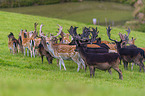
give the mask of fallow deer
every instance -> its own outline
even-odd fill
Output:
[[[66,68],[63,60],[72,60],[78,64],[78,68],[77,71],[79,71],[81,63],[82,63],[85,68],[85,65],[82,59],[79,54],[80,53],[73,51],[76,49],[76,45],[72,45],[60,44],[53,44],[53,42],[51,39],[48,43],[47,41],[47,44],[44,44],[46,42],[43,43],[44,48],[48,51],[49,51],[50,54],[55,58],[59,59],[59,65],[61,70],[61,63],[63,65],[65,70],[66,70]],[[59,24],[59,34],[62,30],[62,28]],[[58,34],[56,36],[52,36],[51,38],[56,37]],[[45,38],[41,38],[44,40],[45,41]]]
[[[142,49],[138,48],[121,48],[122,38],[121,41],[117,41],[110,38],[110,32],[111,30],[110,25],[107,30],[107,34],[110,40],[115,42],[117,47],[117,51],[120,55],[124,63],[124,68],[127,69],[128,69],[128,63],[134,62],[135,63],[139,65],[140,69],[140,71],[139,69],[140,72],[142,67],[144,72],[145,72],[143,61],[144,56],[145,58],[144,54],[144,51]]]
[[[51,55],[48,51],[46,51],[42,43],[46,41],[43,41],[43,38],[40,42],[39,47],[38,45],[38,50],[40,54],[42,62],[43,65],[43,56],[45,56],[49,64],[52,64],[53,57]]]
[[[26,55],[25,51],[27,47],[27,56],[29,56],[29,51],[31,52],[31,56],[32,58],[32,54],[35,58],[34,46],[33,48],[34,42],[31,40],[35,40],[34,39],[37,35],[37,33],[35,31],[33,34],[30,38],[24,38],[24,32],[25,31],[21,30],[22,44],[23,45],[24,55]]]
[[[119,75],[119,79],[122,79],[123,81],[123,78],[121,70],[119,68],[120,59],[120,55],[117,53],[87,53],[84,49],[84,44],[83,44],[78,40],[76,40],[76,47],[77,45],[76,49],[80,54],[80,55],[87,65],[89,66],[90,70],[90,76],[91,78],[93,74],[94,77],[95,72],[95,68],[97,68],[101,70],[106,70],[110,71],[111,67],[112,68],[117,71]]]
[[[11,49],[13,54],[17,53],[17,48],[19,43],[17,39],[15,38],[12,32],[10,32],[10,34],[8,36],[8,46],[10,50],[10,54],[11,53]]]

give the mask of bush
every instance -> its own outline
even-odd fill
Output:
[[[0,7],[2,8],[15,7],[20,7],[27,6],[38,5],[42,5],[51,4],[58,3],[62,0],[5,0],[0,2]]]

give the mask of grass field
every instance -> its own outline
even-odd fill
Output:
[[[124,80],[119,80],[118,73],[113,70],[111,75],[107,72],[96,70],[94,78],[90,78],[88,69],[86,74],[84,70],[80,70],[80,72],[77,72],[77,65],[72,61],[65,61],[67,71],[60,70],[56,63],[55,58],[52,65],[49,65],[44,58],[44,64],[41,64],[41,60],[40,57],[32,58],[25,56],[21,53],[14,55],[9,53],[8,44],[7,45],[8,40],[7,35],[12,31],[17,39],[18,35],[21,29],[26,29],[29,31],[34,30],[34,25],[33,27],[34,22],[39,22],[39,26],[42,22],[45,25],[42,30],[46,33],[50,32],[56,34],[57,28],[57,24],[63,25],[63,31],[67,33],[67,30],[71,25],[79,27],[78,32],[82,33],[82,29],[84,26],[91,27],[96,27],[96,26],[88,25],[80,23],[64,20],[35,16],[21,14],[5,12],[0,11],[0,49],[0,96],[41,96],[59,96],[57,95],[64,96],[106,96],[104,95],[111,96],[143,96],[145,88],[145,73],[139,71],[139,67],[135,65],[133,71],[129,70],[124,70],[123,65],[120,65],[120,69],[122,70]],[[144,43],[145,33],[132,31],[130,35],[130,39],[133,36],[137,38],[136,45],[140,47],[145,47]],[[102,37],[102,40],[108,40],[106,33],[106,27],[98,26],[97,25],[99,32],[99,37]],[[121,32],[125,33],[125,29],[121,29],[113,28],[111,37],[115,39],[118,38],[118,33]]]
[[[126,22],[124,21],[130,20],[134,17],[132,17],[132,13],[134,9],[134,8],[129,5],[125,5],[117,3],[103,2],[97,2],[93,1],[89,2],[90,1],[86,1],[84,2],[76,2],[66,3],[58,4],[48,5],[36,6],[28,7],[12,8],[0,9],[0,10],[12,12],[27,14],[42,16],[56,18],[64,19],[69,20],[85,23],[90,24],[92,24],[92,19],[95,18],[99,19],[100,24],[102,25],[106,25],[105,20],[106,17],[108,23],[114,21],[115,23],[115,25],[122,25]]]

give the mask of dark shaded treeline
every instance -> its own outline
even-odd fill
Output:
[[[102,1],[115,2],[124,3],[132,5],[137,1],[135,0],[0,0],[0,8],[9,8],[22,7],[27,6],[42,5],[54,4],[59,3],[70,2],[74,2],[89,1]]]

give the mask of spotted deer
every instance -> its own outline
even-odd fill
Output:
[[[8,46],[10,50],[10,52],[11,54],[11,50],[13,54],[17,53],[17,48],[19,44],[18,40],[15,38],[12,32],[10,32],[10,34],[8,36]]]
[[[76,49],[76,45],[72,45],[62,44],[53,44],[53,40],[52,39],[48,42],[47,43],[46,45],[44,41],[43,45],[44,47],[54,58],[59,59],[59,63],[60,69],[61,71],[61,63],[66,71],[65,63],[64,65],[64,60],[72,60],[76,63],[78,64],[78,68],[77,71],[79,71],[81,63],[82,63],[85,68],[85,65],[82,59],[79,54],[80,53],[73,51]],[[59,32],[57,33],[61,33],[62,29],[62,26],[59,25]],[[58,36],[60,34],[55,35],[57,36],[51,36],[51,38]],[[41,38],[44,40],[45,42],[45,38]]]
[[[35,54],[33,46],[34,42],[33,43],[34,38],[38,35],[37,34],[35,31],[33,34],[30,38],[24,38],[24,33],[25,33],[22,29],[21,32],[22,42],[24,53],[25,56],[26,54],[25,50],[26,52],[26,47],[27,49],[27,56],[29,56],[29,50],[31,54],[31,58],[33,54],[34,58],[35,56]]]

